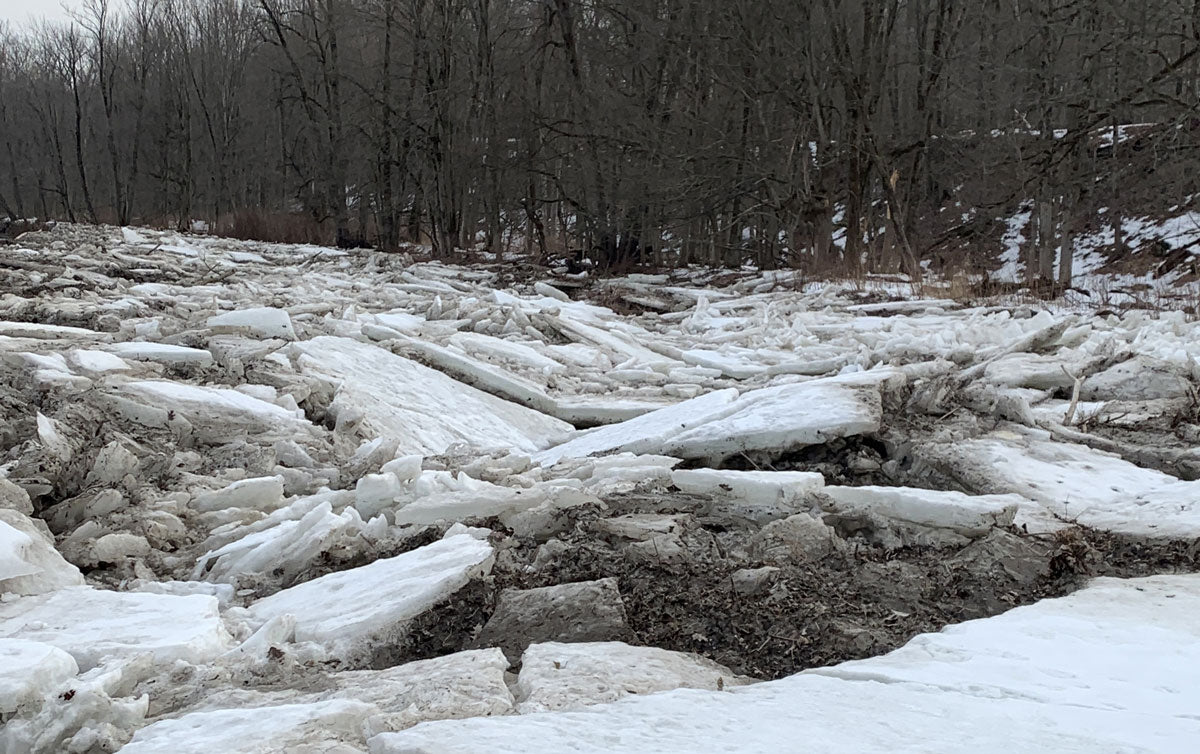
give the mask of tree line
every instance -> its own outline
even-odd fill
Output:
[[[932,248],[984,232],[997,213],[1028,202],[1030,275],[1053,278],[1054,254],[1103,205],[1120,245],[1120,206],[1134,186],[1183,196],[1191,186],[1200,80],[1200,0],[586,0],[86,0],[71,22],[0,28],[0,216],[187,226],[195,219],[250,234],[304,230],[316,241],[396,247],[404,241],[429,242],[440,255],[463,247],[551,254],[575,250],[601,259],[667,264],[845,265],[916,272]],[[1126,138],[1126,123],[1153,123],[1153,140]]]

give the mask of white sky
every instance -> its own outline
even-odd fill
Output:
[[[0,0],[0,20],[19,24],[27,22],[32,19],[43,18],[55,20],[64,20],[68,18],[67,13],[63,6],[78,7],[78,0]]]

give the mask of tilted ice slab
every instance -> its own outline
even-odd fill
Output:
[[[781,454],[804,446],[822,444],[832,439],[879,431],[882,415],[881,400],[877,389],[836,383],[810,382],[752,391],[741,396],[728,415],[683,432],[668,440],[660,451],[665,454],[687,459],[705,459],[716,461],[741,453],[767,452]]]
[[[826,511],[881,522],[889,532],[887,546],[938,546],[961,545],[986,534],[994,527],[1004,527],[1012,523],[1019,507],[1030,502],[1017,495],[969,495],[959,492],[896,487],[864,486],[860,487],[830,486],[821,490],[828,500]]]
[[[865,752],[1079,752],[1191,752],[1200,736],[1200,721],[1195,714],[1200,692],[1187,669],[1200,664],[1200,629],[1193,618],[1200,609],[1200,575],[1126,580],[1101,579],[1074,595],[1013,610],[999,617],[965,623],[937,634],[919,636],[897,652],[730,691],[679,691],[634,698],[576,711],[421,724],[407,731],[377,735],[369,741],[372,754],[497,752],[771,752],[795,750]]]
[[[731,388],[716,391],[619,423],[587,431],[560,445],[555,446],[534,455],[533,459],[546,467],[566,458],[580,458],[615,451],[643,454],[655,453],[672,437],[682,431],[727,414],[738,396],[737,390]]]
[[[196,712],[154,723],[138,731],[130,742],[119,750],[124,754],[282,754],[300,751],[344,754],[359,750],[364,737],[363,726],[368,716],[375,712],[375,706],[362,702],[338,699],[312,703]]]
[[[177,417],[185,419],[195,427],[227,436],[230,431],[282,429],[293,432],[311,429],[311,424],[299,413],[251,396],[236,390],[160,380],[134,381],[123,385],[115,395],[129,400],[119,403],[119,410],[135,421],[152,426],[168,426]]]
[[[894,377],[891,370],[881,370],[879,375],[852,379],[830,378],[753,390],[740,395],[732,388],[713,392],[621,423],[593,430],[533,456],[545,466],[566,458],[587,456],[616,450],[637,453],[655,453],[683,458],[716,461],[740,453],[770,452],[776,454],[846,436],[878,431],[882,415],[878,384]]]
[[[322,643],[336,655],[344,655],[374,636],[413,619],[467,584],[471,578],[489,572],[492,560],[492,546],[467,534],[458,534],[395,557],[379,560],[365,566],[329,574],[282,591],[253,603],[248,609],[252,619],[262,624],[273,618],[290,614],[296,618],[295,640]]]
[[[117,592],[78,586],[39,596],[22,597],[12,602],[0,603],[0,638],[18,638],[45,643],[60,648],[74,657],[81,670],[88,670],[109,657],[128,657],[142,653],[152,653],[157,663],[170,663],[180,659],[193,663],[203,663],[229,649],[232,642],[219,617],[217,598],[205,595],[178,596],[132,592]]]
[[[336,415],[362,413],[364,426],[376,435],[398,438],[402,453],[431,455],[445,451],[453,443],[464,442],[477,446],[510,448],[527,452],[535,451],[560,438],[572,429],[568,424],[534,410],[501,399],[457,381],[439,372],[375,346],[344,338],[324,336],[293,345],[303,371],[336,384],[339,388],[332,407]]]
[[[918,457],[973,490],[986,493],[1015,493],[1036,503],[1036,510],[1022,509],[1018,522],[1027,515],[1031,531],[1036,522],[1055,529],[1053,517],[1105,530],[1144,536],[1192,538],[1200,536],[1200,482],[1183,481],[1155,470],[1139,467],[1111,454],[1081,445],[1052,440],[1048,432],[1014,425],[976,439],[950,444],[926,444],[917,450]]]

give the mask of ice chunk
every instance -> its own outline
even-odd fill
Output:
[[[133,579],[125,585],[131,591],[182,596],[194,594],[210,595],[216,598],[221,608],[228,607],[234,596],[234,589],[232,585],[195,581],[152,581],[140,579]]]
[[[136,683],[150,674],[153,661],[151,655],[140,655],[136,658],[119,660],[62,680],[45,695],[40,703],[22,708],[0,728],[0,751],[34,754],[58,754],[62,752],[113,751],[122,745],[144,721],[148,708],[148,696],[132,697],[133,688]]]
[[[245,479],[237,481],[219,490],[198,493],[194,495],[190,504],[193,509],[204,512],[220,510],[228,508],[241,508],[270,512],[282,506],[284,502],[283,478],[278,476]]]
[[[143,557],[149,554],[151,550],[150,544],[145,537],[127,532],[115,532],[100,537],[92,543],[92,554],[97,563],[116,563],[130,557]]]
[[[227,650],[231,641],[220,620],[217,599],[209,596],[172,596],[143,593],[116,592],[79,586],[59,590],[49,594],[21,598],[13,602],[0,603],[0,637],[19,638],[51,644],[71,654],[82,669],[87,671],[109,657],[128,657],[145,652],[152,653],[158,663],[169,663],[179,659],[194,663],[204,662]]]
[[[11,593],[22,595],[35,595],[85,583],[79,569],[65,560],[54,546],[53,539],[27,516],[19,511],[0,508],[0,594]]]
[[[1085,379],[1081,387],[1080,396],[1085,400],[1109,401],[1114,400],[1132,400],[1141,401],[1162,398],[1173,398],[1187,396],[1193,389],[1189,381],[1180,369],[1160,360],[1142,356],[1138,356]]]
[[[29,338],[51,340],[77,340],[92,343],[108,342],[112,340],[112,334],[83,328],[31,322],[20,322],[0,321],[0,335],[15,338]]]
[[[368,716],[377,711],[373,705],[351,700],[336,699],[320,702],[240,709],[224,709],[190,713],[177,718],[158,721],[138,731],[130,742],[120,750],[124,754],[281,754],[296,752],[355,752],[363,741],[363,725]]]
[[[208,317],[207,326],[220,333],[244,332],[263,338],[280,338],[288,340],[296,340],[296,334],[290,317],[286,310],[270,307],[259,307],[228,312]]]
[[[282,614],[293,614],[297,617],[296,639],[322,643],[336,655],[343,655],[373,636],[414,618],[467,584],[473,577],[491,571],[492,546],[468,535],[457,535],[391,558],[379,560],[365,566],[329,574],[282,591],[253,603],[248,610],[255,620],[263,622]]]
[[[64,651],[48,644],[20,639],[0,639],[0,718],[10,715],[25,703],[38,702],[59,683],[77,674],[78,668],[74,659]]]
[[[824,486],[824,478],[820,473],[810,472],[739,471],[735,470],[696,469],[672,471],[671,482],[683,491],[698,494],[727,494],[757,505],[782,504],[791,504],[803,499],[808,493],[820,491]]]
[[[737,675],[727,668],[700,656],[653,647],[631,646],[622,642],[595,642],[565,643],[549,642],[530,645],[521,657],[521,669],[516,689],[519,701],[518,713],[524,713],[569,709],[613,701],[634,694],[641,695],[686,688],[715,690],[749,684],[751,680]]]
[[[120,371],[128,371],[130,367],[125,360],[111,353],[95,350],[83,350],[77,349],[69,352],[68,360],[82,371],[94,374],[101,374]]]
[[[138,458],[119,441],[113,441],[103,447],[98,454],[85,481],[86,486],[99,485],[114,485],[120,482],[126,475],[135,472],[139,463]]]
[[[441,657],[407,663],[380,671],[346,671],[330,676],[337,687],[336,696],[374,704],[380,712],[369,719],[368,724],[373,731],[400,730],[423,721],[509,714],[513,709],[513,698],[504,677],[509,664],[501,650],[493,648],[459,652]]]
[[[443,521],[458,521],[468,518],[502,516],[538,506],[546,501],[546,492],[542,490],[509,488],[482,482],[469,483],[466,490],[421,497],[399,509],[395,514],[395,523],[425,525]]]
[[[514,663],[529,644],[541,641],[559,641],[578,642],[612,640],[623,640],[632,636],[617,581],[612,577],[597,580],[566,583],[531,589],[504,589],[497,598],[496,609],[475,640],[477,646],[499,646]]]
[[[501,446],[531,452],[565,435],[572,428],[564,422],[464,385],[437,371],[375,346],[343,338],[325,336],[294,344],[302,370],[340,386],[332,407],[335,413],[360,412],[364,417],[363,425],[374,435],[396,437],[402,453],[431,455],[443,452],[457,441],[487,447]]]

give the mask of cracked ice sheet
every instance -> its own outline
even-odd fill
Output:
[[[1059,518],[1104,530],[1142,536],[1189,538],[1200,536],[1200,482],[1184,481],[1155,470],[1139,467],[1116,456],[1081,445],[1051,440],[1048,432],[1013,425],[983,437],[941,447],[927,445],[917,450],[917,455],[939,467],[974,490],[985,493],[1015,493],[1035,502],[1021,509],[1016,523],[1021,524],[1023,514],[1038,524],[1053,529]]]
[[[1054,752],[1192,752],[1200,734],[1200,720],[1195,716],[1200,690],[1185,669],[1200,664],[1200,644],[1194,616],[1200,609],[1200,575],[1125,580],[1101,579],[1070,597],[1045,601],[992,618],[968,622],[934,635],[923,635],[893,653],[730,691],[682,691],[635,698],[578,711],[423,724],[404,732],[379,735],[370,740],[372,754],[445,754],[564,751],[581,752],[774,752],[801,749],[816,752]]]
[[[462,441],[478,447],[506,447],[526,452],[535,451],[571,432],[572,426],[544,414],[488,394],[453,379],[439,372],[378,347],[345,338],[324,336],[293,345],[303,372],[335,382],[340,387],[333,405],[338,412],[362,410],[365,425],[377,435],[398,438],[402,453],[430,455],[443,452],[451,445]]]

